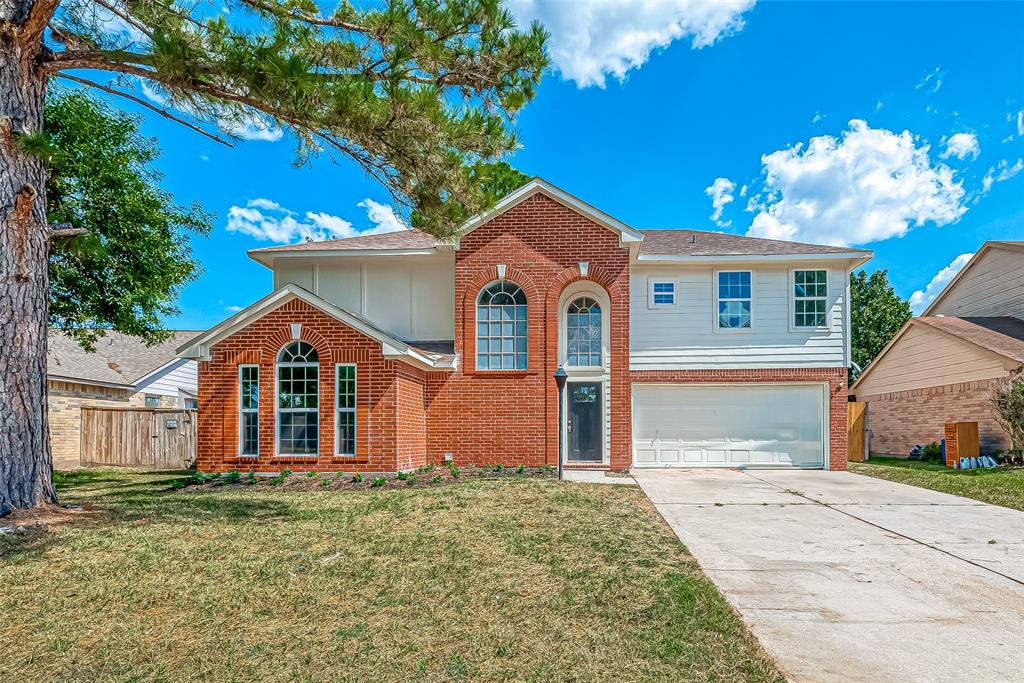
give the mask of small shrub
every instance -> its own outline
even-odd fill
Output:
[[[553,465],[549,464],[545,464],[542,469],[545,473],[549,473],[553,471],[554,471],[555,467]]]
[[[380,477],[373,479],[371,487],[375,488],[382,487],[387,483],[385,478]]]
[[[363,476],[359,473],[354,473],[351,481],[354,483],[359,483],[363,481]]]
[[[308,478],[314,478],[319,476],[319,473],[315,471],[311,471],[306,474],[307,479]]]
[[[192,478],[193,483],[201,485],[205,483],[209,479],[209,475],[206,474],[201,471],[197,471]]]
[[[460,470],[458,467],[452,466],[448,469],[450,473],[453,478],[458,478],[460,474]]]
[[[505,468],[503,464],[498,464],[494,466],[493,471],[497,473],[503,473],[505,469]]]
[[[241,473],[237,470],[231,470],[223,475],[226,482],[232,484],[237,483],[241,478]]]
[[[521,464],[516,468],[516,470],[517,474],[522,475],[525,473],[525,466]]]
[[[250,470],[247,475],[247,482],[253,485],[256,481],[256,476],[254,471]]]
[[[434,475],[431,481],[432,481],[433,484],[437,484],[441,482],[442,480],[442,476],[440,475]]]
[[[419,473],[427,473],[431,471],[432,467],[431,465],[425,465],[417,469],[418,474]]]
[[[188,479],[180,479],[172,482],[170,487],[173,489],[181,489],[185,487],[188,483]]]
[[[411,475],[406,479],[407,485],[411,487],[416,485],[417,480],[417,476],[415,475]]]
[[[320,483],[321,487],[326,487],[330,486],[331,482],[332,481],[328,478],[321,478]]]
[[[280,477],[283,478],[281,479],[290,477],[293,473],[291,469],[286,468],[281,472]]]
[[[940,444],[936,442],[931,442],[923,447],[921,451],[921,460],[928,462],[936,462],[941,459],[942,451]]]
[[[408,477],[410,475],[406,472],[401,472],[401,471],[397,473],[396,478],[401,481],[405,481]]]

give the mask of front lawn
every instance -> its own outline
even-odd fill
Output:
[[[871,456],[867,463],[849,463],[849,470],[861,474],[935,490],[1024,511],[1024,468],[999,467],[990,469],[958,470],[939,464],[876,456]]]
[[[170,490],[179,475],[84,471],[62,476],[61,497],[92,509],[48,530],[0,539],[0,681],[186,680],[245,681],[562,680],[582,681],[781,680],[779,671],[636,487],[573,484],[541,479],[468,480],[441,488],[291,492],[272,487]]]

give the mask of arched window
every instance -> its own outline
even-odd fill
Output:
[[[600,304],[591,297],[582,296],[575,299],[569,304],[566,321],[567,341],[566,339],[567,365],[577,367],[598,367],[602,365],[602,325]]]
[[[314,455],[318,453],[318,433],[319,363],[317,351],[309,343],[298,341],[287,345],[277,355],[277,454],[282,455]]]
[[[477,369],[526,370],[528,366],[527,350],[528,340],[527,303],[525,295],[519,286],[507,281],[498,281],[487,286],[480,292],[477,302],[477,344],[476,365]]]

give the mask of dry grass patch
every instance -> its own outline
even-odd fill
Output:
[[[34,537],[0,537],[0,680],[170,680],[307,681],[494,680],[580,681],[781,680],[776,668],[636,487],[561,483],[540,479],[467,480],[444,488],[295,492],[229,486],[217,491],[170,491],[174,477],[86,471],[65,477],[61,495],[95,512]]]

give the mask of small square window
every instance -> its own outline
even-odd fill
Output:
[[[144,400],[146,408],[159,408],[161,402],[159,396],[149,395],[145,395]]]
[[[675,304],[675,282],[667,281],[652,281],[650,287],[649,299],[652,306],[671,306]]]

